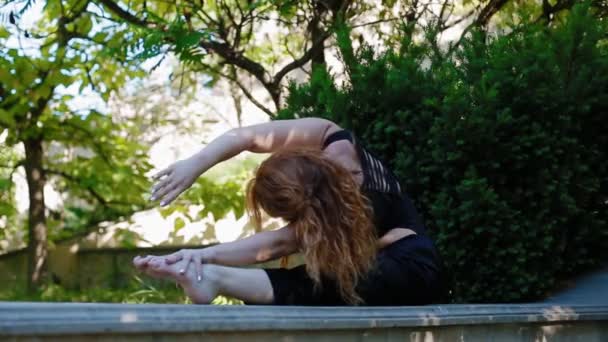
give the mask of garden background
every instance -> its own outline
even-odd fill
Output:
[[[450,273],[452,302],[514,302],[539,300],[564,287],[577,276],[607,262],[608,170],[608,39],[606,1],[541,0],[437,1],[200,1],[27,0],[2,2],[0,11],[0,252],[1,300],[115,301],[120,302],[186,302],[176,286],[135,275],[129,259],[139,253],[166,252],[184,247],[224,242],[255,233],[243,209],[243,184],[263,156],[245,154],[210,171],[172,205],[161,209],[148,199],[151,173],[190,154],[229,128],[271,120],[312,116],[326,117],[355,132],[368,147],[391,166],[418,207]],[[276,228],[280,222],[268,221],[266,230]]]

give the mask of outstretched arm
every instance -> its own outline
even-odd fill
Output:
[[[298,251],[294,230],[289,225],[277,230],[261,232],[249,237],[239,240],[227,243],[220,244],[201,249],[185,249],[163,257],[147,256],[142,258],[136,257],[133,261],[136,268],[143,272],[151,261],[153,263],[160,258],[165,263],[170,265],[185,259],[189,263],[193,263],[197,269],[197,274],[201,274],[202,263],[208,264],[209,263],[228,266],[244,266],[277,259],[281,257],[290,255]]]
[[[175,163],[153,176],[159,182],[152,188],[152,200],[161,199],[161,205],[165,205],[171,202],[182,192],[191,186],[194,181],[203,173],[213,166],[237,155],[243,151],[249,151],[259,153],[269,153],[281,148],[293,146],[308,146],[321,148],[326,136],[341,128],[329,120],[318,118],[304,118],[300,119],[274,121],[230,130],[215,139],[199,152],[189,158]]]
[[[289,225],[274,231],[264,231],[236,241],[220,244],[199,250],[201,261],[203,263],[210,263],[228,266],[244,266],[273,260],[296,253],[298,249],[293,229]]]

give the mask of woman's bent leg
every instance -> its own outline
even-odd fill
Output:
[[[206,304],[210,302],[218,295],[224,295],[242,300],[245,302],[255,304],[270,304],[274,300],[272,287],[269,279],[265,271],[261,269],[248,269],[229,267],[210,264],[204,264],[202,270],[202,276],[200,282],[196,280],[196,275],[191,272],[187,272],[185,279],[179,282],[184,289],[187,295],[197,304]]]
[[[261,269],[247,269],[208,264],[202,265],[201,275],[191,262],[185,260],[170,265],[165,262],[164,257],[152,257],[145,267],[139,267],[143,272],[155,278],[169,279],[178,283],[193,302],[197,304],[208,304],[219,295],[224,295],[239,299],[252,304],[271,304],[274,299],[272,285],[266,272]],[[137,266],[141,258],[135,258],[134,262]]]

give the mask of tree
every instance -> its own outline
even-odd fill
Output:
[[[338,81],[326,72],[315,73],[309,82],[292,86],[286,107],[280,114],[280,118],[319,116],[330,119],[351,130],[374,152],[390,166],[416,204],[443,257],[447,271],[453,275],[451,287],[454,300],[460,302],[536,301],[560,287],[564,279],[571,279],[585,270],[602,264],[607,259],[608,185],[607,173],[608,119],[608,58],[606,22],[592,6],[580,5],[551,23],[539,21],[533,16],[502,34],[493,36],[479,30],[472,30],[455,50],[443,51],[435,49],[436,39],[431,34],[422,40],[412,40],[405,32],[402,44],[381,53],[367,46],[353,51],[342,49],[349,78]],[[341,34],[340,39],[349,40],[348,34]],[[340,43],[341,47],[350,47],[350,42]]]
[[[43,17],[35,28],[25,31],[19,27],[19,16],[27,11],[30,1],[22,4],[22,12],[10,12],[10,26],[0,28],[0,44],[9,48],[0,50],[0,128],[9,132],[5,143],[9,146],[21,144],[25,153],[24,158],[8,166],[9,170],[24,165],[29,191],[28,234],[28,288],[33,291],[43,283],[47,253],[47,243],[50,227],[59,234],[67,232],[73,233],[103,221],[117,219],[143,207],[143,194],[149,185],[143,174],[150,168],[146,160],[146,147],[124,138],[123,134],[128,128],[117,124],[111,117],[91,108],[76,109],[72,102],[74,96],[62,89],[78,83],[81,91],[88,89],[106,100],[130,78],[143,75],[141,71],[134,63],[128,62],[120,49],[121,40],[129,32],[123,28],[116,28],[111,31],[95,28],[104,23],[101,15],[96,15],[89,2],[50,1],[44,6]],[[53,212],[46,209],[44,188],[50,184],[64,194],[65,211]],[[30,53],[31,47],[38,48],[38,53]]]
[[[142,50],[142,57],[164,55],[171,51],[177,53],[190,71],[228,80],[248,99],[272,118],[282,108],[287,76],[299,70],[309,74],[312,69],[325,68],[326,54],[335,44],[334,33],[342,23],[354,29],[350,31],[355,41],[363,36],[374,36],[382,44],[389,46],[398,42],[399,27],[409,27],[409,35],[424,34],[425,23],[432,22],[437,33],[458,27],[462,33],[451,48],[456,48],[464,36],[473,28],[490,29],[491,20],[498,15],[499,22],[508,19],[521,20],[521,11],[537,16],[539,20],[551,21],[555,16],[571,8],[575,2],[570,0],[547,1],[491,0],[444,0],[439,2],[428,0],[379,1],[375,2],[339,0],[305,1],[265,0],[261,1],[231,0],[176,2],[141,0],[136,1],[94,0],[108,11],[117,22],[127,23],[142,36],[140,41],[131,40],[132,46]],[[256,96],[251,89],[258,84],[266,91],[274,107],[268,106],[265,97]],[[606,11],[606,3],[599,0],[594,2],[597,8]]]
[[[487,28],[494,17],[498,15],[499,21],[511,17],[518,17],[522,10],[550,21],[557,15],[571,8],[575,2],[570,0],[546,1],[493,0],[433,1],[428,0],[380,1],[376,3],[342,0],[304,1],[267,0],[254,2],[243,0],[223,0],[203,2],[174,2],[141,0],[125,2],[112,0],[90,0],[96,10],[87,10],[87,14],[115,21],[117,25],[129,24],[132,30],[123,36],[122,50],[139,51],[139,57],[165,56],[170,52],[176,52],[191,71],[229,80],[246,97],[271,117],[282,107],[282,96],[287,76],[295,71],[325,67],[325,52],[332,47],[332,37],[336,27],[343,23],[353,28],[353,38],[374,33],[382,43],[388,45],[399,41],[395,34],[402,25],[411,27],[410,34],[422,33],[422,24],[433,21],[439,33],[459,26],[463,32],[456,45],[472,27]],[[275,107],[268,107],[265,99],[252,94],[252,84],[262,85]],[[594,5],[601,11],[606,12],[606,2],[595,0]],[[66,2],[66,8],[81,5]],[[258,30],[267,31],[257,35]]]
[[[14,226],[17,222],[17,213],[15,199],[15,193],[12,187],[12,178],[18,162],[18,155],[11,148],[2,148],[0,151],[0,241],[4,240],[11,236],[15,228]],[[0,250],[4,247],[0,246]]]
[[[334,34],[344,23],[354,28],[350,33],[354,39],[367,28],[382,41],[390,43],[398,38],[388,27],[408,26],[410,35],[423,33],[419,21],[435,22],[435,31],[442,32],[459,25],[465,25],[464,32],[470,27],[485,28],[496,15],[508,10],[515,14],[518,1],[495,0],[454,2],[446,0],[440,3],[419,0],[366,2],[341,0],[313,1],[264,0],[260,1],[222,0],[202,2],[131,1],[95,0],[86,1],[54,0],[44,3],[43,18],[35,29],[23,30],[19,25],[19,18],[35,2],[31,0],[8,1],[15,9],[1,12],[10,25],[0,28],[0,41],[8,48],[0,52],[0,127],[9,131],[6,143],[10,146],[21,144],[26,155],[8,168],[24,165],[30,193],[29,227],[30,279],[33,286],[39,283],[43,272],[49,224],[56,231],[76,231],[85,224],[120,217],[141,207],[143,190],[147,185],[143,174],[149,167],[145,162],[145,148],[125,138],[121,131],[132,129],[99,110],[73,108],[71,95],[63,89],[77,83],[81,89],[99,94],[105,101],[130,78],[143,75],[138,66],[141,60],[176,53],[183,62],[182,77],[189,79],[188,73],[211,75],[212,81],[222,78],[230,81],[247,98],[272,117],[282,108],[286,78],[297,70],[325,69],[326,52],[331,48]],[[50,184],[65,192],[68,205],[64,213],[50,212],[45,208],[44,187]],[[562,0],[551,2],[539,0],[530,6],[531,10],[540,8],[539,20],[552,20],[553,16],[571,7],[573,1]],[[266,92],[274,108],[251,91],[251,84],[259,84]],[[257,33],[269,27],[276,29],[274,35]],[[72,152],[61,156],[56,151],[67,148]],[[596,1],[598,9],[604,8],[601,1]],[[25,47],[18,45],[19,40],[25,42]]]

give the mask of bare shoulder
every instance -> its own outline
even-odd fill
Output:
[[[280,120],[286,122],[292,122],[296,126],[301,129],[306,130],[317,130],[322,127],[326,136],[334,132],[342,130],[340,126],[331,120],[319,117],[307,117],[305,118],[294,119],[288,120]]]
[[[329,136],[334,133],[343,130],[339,125],[332,121],[324,118],[314,117],[309,117],[307,118],[295,119],[294,122],[298,128],[302,131],[307,132],[317,132],[317,134],[320,138],[320,145],[322,146]]]
[[[346,139],[342,139],[336,141],[325,147],[323,152],[327,157],[347,170],[355,177],[355,181],[360,184],[363,182],[361,167],[361,163],[355,147],[352,142]],[[324,141],[333,133],[334,133],[343,129],[339,126],[335,124],[326,130],[327,131],[324,137]]]
[[[249,151],[263,153],[272,152],[280,148],[309,146],[312,147],[321,147],[327,136],[332,133],[341,129],[338,125],[329,120],[321,118],[299,118],[301,119],[280,120],[244,127],[239,129],[239,134],[246,138],[251,142],[248,148]]]
[[[337,124],[329,120],[321,118],[314,118],[316,119],[324,121],[327,126],[327,127],[323,135],[323,142],[332,134],[339,131],[343,130],[344,129]]]

